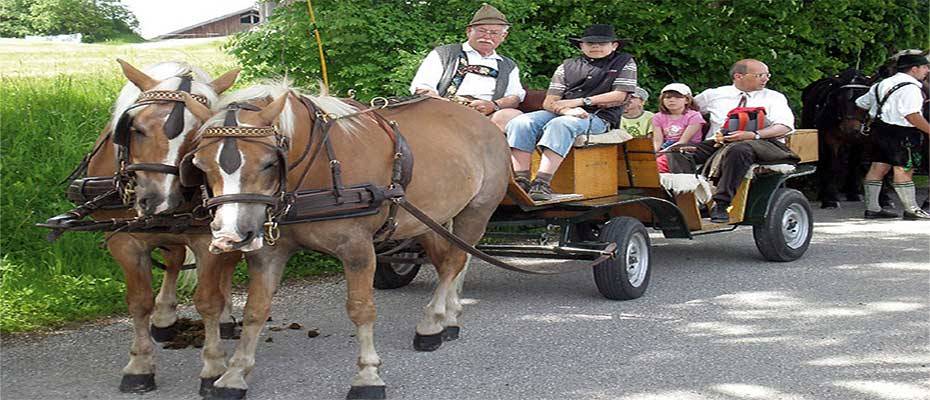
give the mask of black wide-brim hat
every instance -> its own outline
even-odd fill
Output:
[[[575,46],[579,46],[581,42],[595,43],[616,42],[622,45],[626,40],[617,38],[614,32],[614,27],[609,24],[594,24],[586,28],[581,38],[568,38],[569,42]]]
[[[926,55],[920,54],[906,54],[899,57],[896,64],[897,68],[906,68],[930,64],[930,61]]]

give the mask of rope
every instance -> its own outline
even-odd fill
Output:
[[[324,85],[328,88],[329,87],[327,69],[323,50],[323,46],[320,34],[317,28],[311,0],[307,0],[308,9],[310,21],[313,26],[314,35],[317,43],[320,57],[321,66],[321,70],[323,78]]]

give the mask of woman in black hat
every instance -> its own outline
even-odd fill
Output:
[[[616,36],[612,25],[596,24],[587,28],[581,38],[569,38],[570,42],[581,49],[582,56],[564,61],[554,73],[543,104],[543,110],[521,115],[508,123],[506,131],[512,154],[512,160],[517,182],[528,192],[533,200],[540,201],[550,200],[553,196],[550,184],[553,175],[570,149],[576,136],[583,134],[603,134],[612,126],[618,125],[623,112],[622,104],[627,98],[627,94],[635,91],[637,85],[636,64],[631,55],[617,51],[621,44]],[[538,146],[541,150],[542,156],[535,180],[529,182],[531,154]]]

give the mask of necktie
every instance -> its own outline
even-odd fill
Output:
[[[745,107],[748,99],[748,97],[747,93],[743,92],[741,92],[740,95],[739,104],[738,102],[738,107]]]

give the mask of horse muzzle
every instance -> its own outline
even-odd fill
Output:
[[[248,232],[243,239],[237,235],[225,234],[215,234],[209,246],[209,251],[214,254],[218,254],[237,251],[247,252],[257,250],[263,247],[263,236],[254,232]]]

